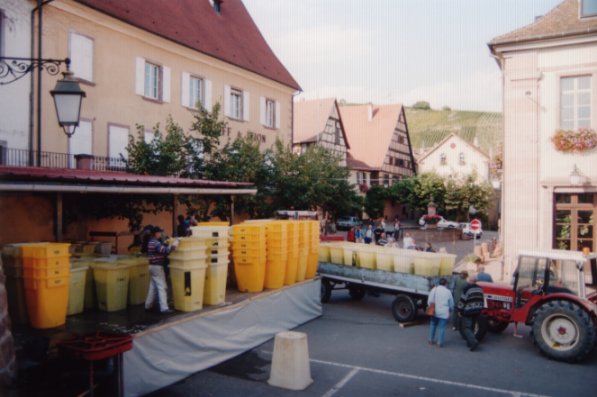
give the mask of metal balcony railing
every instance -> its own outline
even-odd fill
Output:
[[[67,168],[77,168],[77,163],[74,155],[70,154],[43,151],[39,153],[39,157],[37,151],[24,149],[17,149],[0,146],[0,165],[19,167]],[[112,171],[125,172],[127,164],[123,159],[110,157],[92,156],[90,159],[90,169],[98,171]]]

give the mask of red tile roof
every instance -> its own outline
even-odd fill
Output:
[[[299,85],[269,47],[241,0],[226,0],[222,2],[220,14],[215,11],[208,0],[75,0],[78,2],[132,25],[167,39],[263,76],[300,91]]]
[[[490,47],[501,44],[523,42],[574,36],[593,34],[597,31],[597,18],[580,18],[580,12],[579,8],[581,3],[579,0],[565,0],[545,15],[532,23],[508,33],[494,38],[489,44]]]
[[[46,168],[34,167],[14,167],[0,166],[0,181],[25,181],[29,182],[36,181],[71,183],[90,183],[100,185],[125,185],[165,187],[213,188],[241,188],[253,186],[251,183],[219,181],[148,175],[133,174],[121,172],[109,172],[74,169]]]

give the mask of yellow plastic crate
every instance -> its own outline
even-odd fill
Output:
[[[29,264],[26,261],[23,267],[23,273],[24,277],[35,278],[40,278],[59,277],[68,276],[70,272],[70,263],[67,257],[65,261],[61,261],[62,265],[53,265],[45,267],[43,266],[37,266]]]
[[[318,251],[318,257],[319,261],[324,262],[330,262],[330,245],[328,244],[323,244],[319,246]]]
[[[208,258],[214,256],[228,255],[230,251],[228,246],[213,246],[209,248],[208,248],[206,252]]]
[[[22,263],[24,268],[33,269],[43,269],[49,267],[60,267],[69,266],[70,260],[69,256],[53,256],[55,257],[39,258],[27,257],[23,257],[23,261]]]
[[[264,260],[238,260],[234,259],[234,266],[235,274],[237,285],[237,289],[241,292],[260,292],[264,290],[266,264]]]
[[[256,247],[238,248],[234,246],[233,247],[232,251],[234,256],[265,256],[266,252],[267,251],[260,248],[262,247]]]
[[[230,232],[230,228],[226,226],[227,227],[201,227],[197,226],[195,227],[191,227],[192,237],[207,238],[228,238]]]
[[[439,275],[440,261],[441,257],[436,254],[415,251],[413,254],[413,260],[414,274],[422,276],[434,277]]]
[[[393,270],[396,272],[407,273],[412,274],[413,272],[412,250],[399,249],[394,255],[393,258]]]
[[[205,239],[197,237],[182,237],[184,238],[179,238],[179,244],[177,248],[177,250],[191,249],[202,249],[206,248],[207,245]]]
[[[207,257],[205,248],[200,249],[177,249],[169,254],[169,259],[182,260],[203,260]]]
[[[310,279],[314,278],[317,271],[318,263],[318,253],[316,252],[310,252],[308,255],[305,275],[305,279]]]
[[[298,282],[304,281],[306,277],[307,268],[308,264],[308,253],[306,252],[299,252],[298,259],[297,273],[296,280]]]
[[[376,269],[376,253],[374,250],[370,249],[359,248],[359,250],[357,250],[357,254],[358,266],[365,268],[372,269]]]
[[[359,244],[353,244],[347,243],[343,245],[343,264],[347,266],[356,266],[358,261],[357,251],[359,250],[361,245]]]
[[[218,255],[214,255],[207,259],[206,263],[210,266],[215,265],[227,265],[229,262],[229,256],[228,252],[226,252]]]
[[[206,266],[181,267],[170,265],[170,276],[172,283],[172,290],[174,301],[174,306],[176,310],[187,312],[203,309],[203,302],[204,290]]]
[[[67,315],[72,315],[82,313],[85,306],[85,298],[86,276],[88,268],[87,266],[79,266],[71,269],[70,275],[71,273],[69,288],[69,297],[68,302]]]
[[[378,270],[389,271],[393,271],[394,253],[391,248],[378,247],[376,254],[376,267]]]
[[[295,254],[291,255],[289,253],[287,260],[285,276],[284,281],[284,285],[292,285],[296,283],[298,267],[298,255]]]
[[[68,257],[70,253],[69,251],[70,243],[33,243],[31,244],[25,244],[21,246],[22,252],[23,257],[40,259],[56,257]]]
[[[266,241],[264,238],[263,240],[253,241],[251,241],[233,242],[229,248],[236,249],[257,249],[265,251],[267,247]]]
[[[33,328],[44,329],[57,327],[65,324],[68,305],[69,287],[69,277],[59,277],[55,278],[25,279],[26,298],[27,310],[30,323]]]
[[[438,255],[441,255],[439,273],[440,276],[448,276],[452,275],[455,263],[456,257],[457,256],[453,254],[443,253],[442,253]]]
[[[122,265],[95,262],[92,266],[94,275],[96,289],[98,309],[110,312],[126,309],[127,305],[129,278],[129,267]]]
[[[286,268],[286,262],[285,258],[276,258],[278,259],[267,260],[266,263],[265,277],[264,284],[264,288],[271,289],[277,289],[281,288],[284,284]]]
[[[233,225],[231,229],[233,239],[242,236],[260,236],[265,238],[266,229],[264,224],[260,222],[250,223],[245,223]]]
[[[225,302],[227,278],[228,272],[228,264],[223,265],[211,265],[207,267],[205,274],[205,283],[204,288],[203,303],[207,305],[217,305]]]
[[[330,262],[337,264],[344,264],[344,249],[343,245],[337,244],[330,244],[329,248],[330,254]],[[352,263],[352,258],[351,260],[351,265]]]
[[[170,266],[185,267],[190,267],[203,266],[207,265],[207,256],[202,257],[204,258],[198,259],[192,259],[180,260],[172,257],[168,258],[170,259]]]

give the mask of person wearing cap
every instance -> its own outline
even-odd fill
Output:
[[[165,268],[167,264],[167,255],[176,248],[176,242],[169,246],[162,243],[160,239],[163,231],[160,227],[154,226],[151,230],[151,235],[147,247],[147,251],[149,259],[150,281],[149,289],[145,303],[145,309],[149,310],[153,307],[156,293],[157,294],[160,312],[166,314],[174,312],[168,307],[167,294],[167,284],[165,272]]]
[[[468,284],[463,290],[458,305],[458,311],[460,315],[460,332],[471,352],[477,349],[479,342],[476,338],[474,330],[484,307],[484,296],[483,291],[476,283],[476,276],[473,275],[468,277]]]

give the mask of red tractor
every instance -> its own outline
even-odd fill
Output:
[[[487,319],[487,328],[491,331],[500,332],[506,329],[509,323],[523,323],[532,327],[532,337],[536,346],[547,356],[553,359],[573,362],[581,360],[594,349],[597,337],[597,267],[595,254],[584,255],[580,252],[555,250],[551,251],[524,251],[519,254],[517,268],[513,276],[513,286],[482,282],[477,283],[484,291],[486,302],[486,308],[483,313]]]

